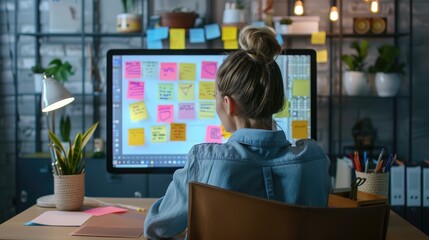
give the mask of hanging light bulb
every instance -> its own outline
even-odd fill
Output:
[[[294,10],[295,15],[303,15],[304,11],[303,2],[301,0],[297,0],[295,3]]]
[[[372,1],[371,1],[370,5],[370,9],[371,13],[378,13],[379,11],[379,4],[378,0],[374,0]]]
[[[331,21],[337,21],[339,17],[339,14],[337,6],[335,5],[335,1],[331,8],[330,12],[329,17]]]

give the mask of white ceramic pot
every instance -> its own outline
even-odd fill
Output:
[[[380,73],[376,73],[375,79],[375,83],[376,89],[378,96],[383,97],[389,97],[396,96],[399,90],[400,84],[401,83],[400,74],[396,73],[384,73],[378,72]]]
[[[281,35],[282,34],[287,34],[288,33],[289,25],[285,24],[280,24]]]
[[[33,73],[34,83],[34,89],[35,93],[40,93],[42,92],[43,84],[43,74],[41,73],[35,73],[34,75]]]
[[[227,24],[230,23],[241,23],[245,21],[244,17],[244,13],[243,10],[239,9],[225,9],[223,13],[223,23]]]
[[[356,71],[345,71],[343,77],[343,84],[347,95],[352,96],[366,96],[371,94],[371,87],[366,75],[364,72]]]
[[[127,33],[128,32],[140,32],[141,30],[141,16],[137,14],[134,14],[124,13],[122,14],[118,14],[117,17],[117,32]]]
[[[80,210],[82,206],[84,201],[85,185],[85,173],[75,175],[54,175],[54,189],[55,205],[58,210],[71,211]]]

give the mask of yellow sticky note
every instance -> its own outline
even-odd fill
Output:
[[[200,102],[199,107],[199,111],[198,115],[200,119],[211,119],[215,117],[215,103],[213,102]]]
[[[170,140],[173,141],[186,141],[186,124],[182,123],[171,123],[170,128]]]
[[[144,128],[135,128],[131,129],[128,129],[128,145],[133,146],[141,146],[145,144],[144,135]]]
[[[237,38],[237,27],[235,26],[223,26],[222,29],[222,39],[223,41],[230,40],[236,40]]]
[[[292,91],[292,95],[295,97],[304,96],[309,96],[310,94],[310,81],[308,80],[294,80],[293,83]]]
[[[195,88],[193,83],[179,83],[178,88],[178,100],[181,101],[193,101],[195,97]]]
[[[319,63],[326,63],[328,60],[328,54],[327,50],[320,50],[316,52],[316,62]]]
[[[295,120],[293,121],[292,122],[292,138],[299,139],[308,138],[308,121],[304,120]]]
[[[224,49],[238,49],[238,41],[236,40],[226,40],[228,41],[223,41],[224,43]]]
[[[170,29],[170,49],[185,49],[185,29],[179,28],[174,28]]]
[[[215,82],[213,81],[211,82],[200,82],[199,85],[199,99],[202,100],[213,100],[215,99],[214,95],[215,89]]]
[[[134,121],[138,121],[142,120],[147,119],[148,115],[147,116],[147,111],[146,106],[144,102],[136,102],[138,103],[133,103],[129,105],[130,115],[131,120]]]
[[[324,31],[320,31],[322,32],[313,32],[311,38],[311,44],[313,44],[324,45],[326,41],[326,32]]]
[[[286,99],[285,98],[284,106],[283,110],[275,114],[274,117],[279,118],[285,118],[290,117],[290,112],[289,110],[290,106],[290,102]]]
[[[167,142],[167,127],[165,126],[152,126],[151,129],[151,141],[154,142]]]
[[[227,139],[231,137],[232,135],[232,133],[226,131],[223,125],[221,125],[221,134],[223,138]]]
[[[196,64],[192,63],[179,63],[179,80],[195,80],[196,78]]]

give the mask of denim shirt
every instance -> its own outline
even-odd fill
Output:
[[[188,182],[193,181],[205,183],[227,189],[259,197],[271,199],[293,204],[315,206],[327,206],[328,198],[331,188],[328,170],[330,162],[323,150],[313,139],[298,140],[294,146],[287,140],[283,131],[275,131],[256,129],[238,129],[225,144],[207,143],[195,145],[189,152],[187,161],[184,168],[176,170],[164,196],[155,202],[148,212],[144,226],[144,235],[151,239],[169,238],[181,233],[187,228],[188,198]]]

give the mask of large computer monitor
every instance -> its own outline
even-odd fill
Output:
[[[114,49],[107,52],[107,168],[110,173],[170,173],[184,166],[189,151],[193,145],[206,142],[225,143],[231,134],[225,132],[216,113],[214,93],[216,72],[229,52],[222,49],[162,50],[126,49]],[[292,142],[302,138],[316,138],[316,68],[315,51],[307,49],[285,50],[276,60],[282,72],[284,83],[286,104],[284,110],[274,116],[278,126],[284,130],[287,138]]]

